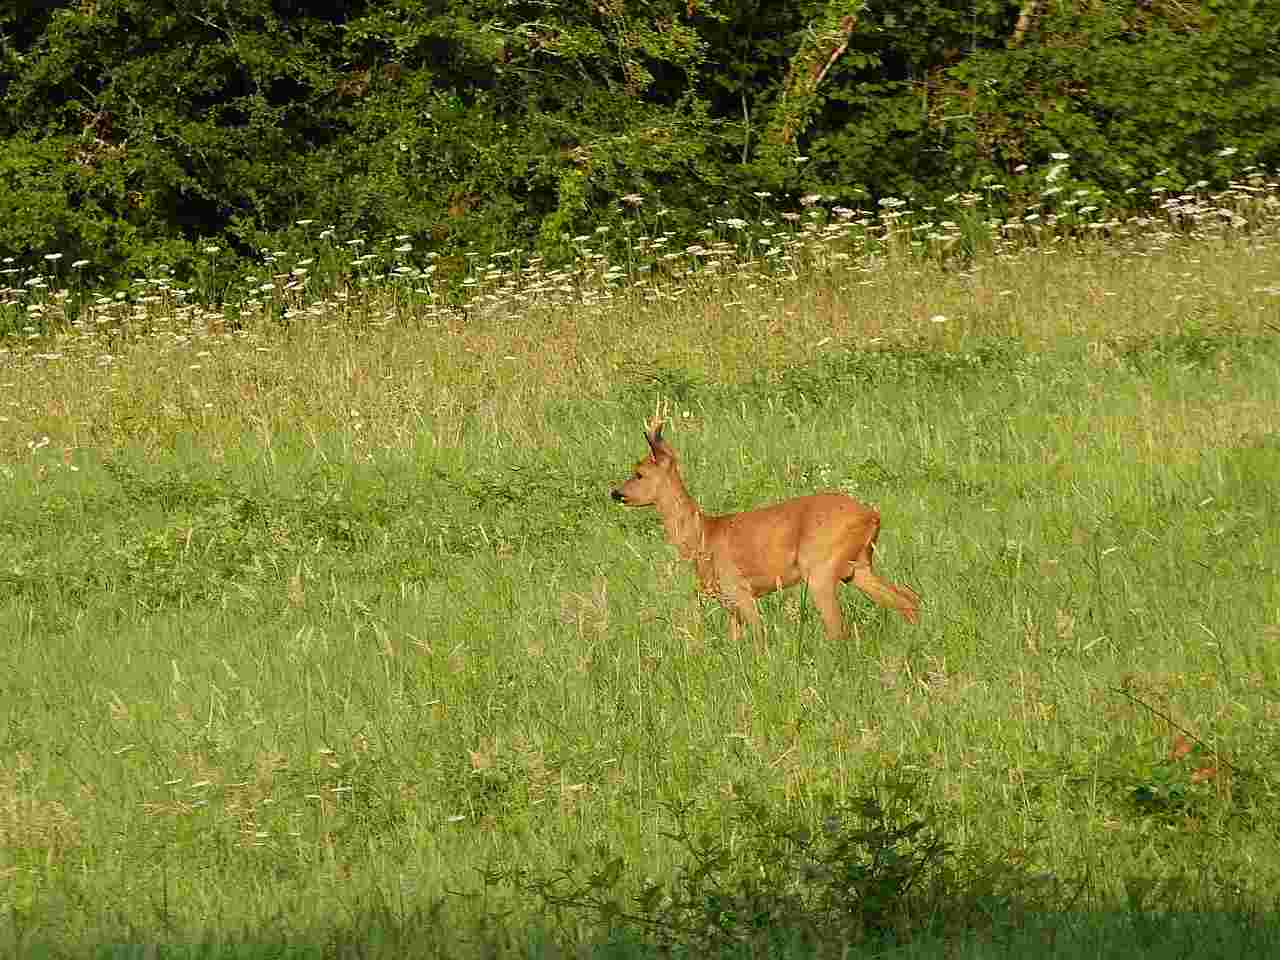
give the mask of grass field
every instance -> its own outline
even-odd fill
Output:
[[[1106,242],[991,245],[966,264],[853,247],[840,257],[802,233],[782,266],[708,248],[696,273],[622,280],[588,257],[576,277],[498,262],[480,270],[466,315],[389,280],[306,301],[277,286],[235,312],[190,306],[164,280],[91,304],[68,325],[60,298],[9,302],[29,318],[0,344],[0,952],[6,955],[186,956],[649,955],[654,938],[746,956],[1280,956],[1280,494],[1280,223],[1274,208],[1249,232],[1179,233],[1142,223]],[[641,419],[663,400],[691,490],[713,512],[821,489],[842,489],[881,509],[880,571],[925,597],[919,628],[844,591],[849,642],[831,645],[799,590],[763,600],[767,639],[730,646],[724,612],[700,603],[652,513],[611,504],[607,491],[644,452]]]

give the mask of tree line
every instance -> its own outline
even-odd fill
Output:
[[[1246,165],[1280,163],[1280,7],[1271,0],[669,0],[112,0],[13,0],[0,7],[0,256],[36,259],[49,252],[90,261],[105,279],[124,277],[160,260],[188,272],[211,242],[249,258],[284,241],[300,220],[333,227],[343,235],[398,236],[440,253],[512,247],[562,253],[573,236],[640,214],[675,234],[706,225],[709,205],[746,215],[814,193],[854,208],[889,197],[927,199],[968,189],[1016,207],[1032,198],[1025,171],[1070,154],[1069,184],[1120,198],[1223,181]]]

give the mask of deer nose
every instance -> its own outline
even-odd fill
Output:
[[[611,498],[616,501],[620,502],[624,501],[624,496],[622,492],[618,489],[613,489],[610,494]]]

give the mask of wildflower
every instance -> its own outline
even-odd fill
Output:
[[[73,269],[80,269],[88,265],[90,261],[86,259],[80,259],[73,262],[71,265]]]
[[[1050,154],[1051,159],[1058,161],[1064,161],[1069,160],[1071,155],[1069,153],[1059,152],[1054,152]]]
[[[622,202],[634,208],[638,207],[642,204],[644,199],[642,195],[633,193],[621,197]]]
[[[63,258],[63,253],[50,253],[43,256],[46,261],[55,262]]]

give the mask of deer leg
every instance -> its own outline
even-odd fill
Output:
[[[759,612],[754,598],[749,590],[744,587],[740,587],[735,590],[733,601],[734,609],[741,620],[745,620],[749,627],[763,637],[765,630],[765,626]]]
[[[851,582],[874,602],[883,607],[897,611],[908,623],[915,624],[919,623],[919,597],[911,589],[893,584],[878,576],[872,569],[874,552],[879,530],[878,517],[861,538],[861,544],[851,551],[841,580]]]
[[[814,604],[822,618],[827,638],[833,641],[841,639],[845,635],[837,588],[838,579],[828,575],[821,576],[813,575],[806,582]]]
[[[877,604],[897,611],[908,623],[915,624],[919,622],[919,597],[914,591],[885,581],[874,573],[869,563],[864,566],[855,566],[852,577],[853,584]]]

